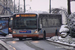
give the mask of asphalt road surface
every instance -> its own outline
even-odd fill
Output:
[[[17,39],[13,40],[7,40],[6,43],[10,45],[15,49],[13,50],[68,50],[63,47],[59,45],[57,45],[57,46],[45,40],[33,40],[31,39],[20,41]]]

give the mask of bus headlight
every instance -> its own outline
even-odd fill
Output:
[[[13,18],[10,18],[10,20],[13,20]]]
[[[13,33],[16,33],[14,30]]]
[[[33,32],[36,33],[38,33],[38,31]]]

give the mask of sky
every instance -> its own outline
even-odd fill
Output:
[[[49,12],[49,7],[50,1],[48,0],[25,0],[26,10],[27,11],[31,11],[29,10],[36,11],[45,11]],[[51,0],[51,8],[63,8],[67,9],[67,0]],[[74,10],[75,8],[74,4],[75,6],[75,1],[70,2],[71,4],[71,12],[75,12],[75,10]],[[23,8],[24,10],[23,5],[24,7],[23,0],[20,0],[20,6],[21,8],[22,6],[22,10]],[[18,2],[19,0],[14,0],[17,2],[14,4],[18,5]],[[30,7],[31,7],[31,8],[30,9]]]

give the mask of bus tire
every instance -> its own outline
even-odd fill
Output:
[[[37,37],[35,37],[31,39],[35,40],[38,40],[40,38]]]
[[[20,42],[22,39],[23,38],[19,38]]]

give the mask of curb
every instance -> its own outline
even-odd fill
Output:
[[[59,44],[71,47],[74,47],[75,49],[75,45],[67,44],[62,42],[56,41],[50,40],[52,39],[47,39],[47,41],[48,41]]]
[[[15,50],[13,48],[1,40],[0,39],[0,44],[5,48],[8,50]]]

